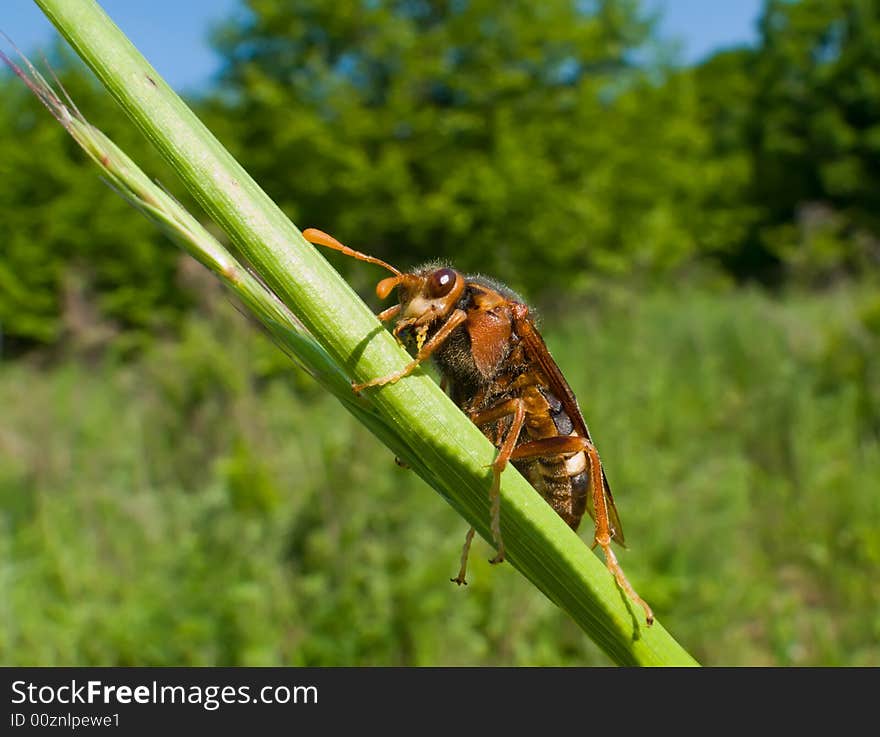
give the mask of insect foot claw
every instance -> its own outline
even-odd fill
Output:
[[[504,562],[505,558],[503,551],[502,553],[498,553],[495,557],[489,560],[490,564],[494,565]]]
[[[463,585],[468,586],[467,581],[463,578],[459,577],[455,577],[450,579],[451,582],[455,583],[459,586]]]

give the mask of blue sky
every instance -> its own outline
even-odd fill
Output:
[[[210,25],[230,16],[241,5],[239,0],[100,0],[101,5],[170,84],[180,91],[193,91],[206,84],[217,69],[219,60],[207,44]],[[678,39],[684,61],[697,61],[715,49],[755,41],[755,26],[763,0],[645,0],[646,8],[661,10],[662,19],[659,27],[662,37]],[[56,32],[31,0],[2,0],[0,27],[22,50],[29,54],[49,44]]]

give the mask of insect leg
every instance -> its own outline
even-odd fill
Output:
[[[462,549],[460,569],[458,575],[450,580],[460,586],[462,584],[467,585],[465,578],[466,574],[467,564],[470,547],[475,533],[475,528],[471,527],[466,534],[465,541]]]
[[[354,391],[359,392],[368,387],[375,386],[380,386],[395,382],[411,373],[441,345],[457,327],[467,320],[467,314],[464,310],[456,309],[436,333],[422,346],[417,355],[405,368],[383,377],[379,377],[360,384],[353,384]]]
[[[594,541],[593,547],[598,544],[603,550],[607,569],[611,572],[621,589],[636,603],[644,609],[647,623],[649,627],[653,622],[653,613],[650,607],[636,592],[627,579],[611,547],[612,528],[609,520],[610,516],[609,501],[606,495],[600,458],[594,445],[587,439],[577,436],[558,436],[528,442],[515,449],[511,455],[511,460],[534,458],[582,451],[586,453],[589,464],[590,492],[592,496],[595,526]]]
[[[587,440],[585,450],[589,459],[591,493],[593,497],[596,529],[594,538],[596,543],[603,549],[607,568],[614,576],[619,586],[630,598],[644,609],[646,621],[649,626],[653,623],[654,617],[651,608],[636,592],[626,577],[611,547],[611,534],[609,520],[608,499],[605,494],[605,490],[602,477],[602,469],[598,453],[594,445]]]
[[[525,404],[522,399],[515,398],[504,401],[493,407],[481,412],[471,415],[471,420],[478,426],[484,425],[507,416],[512,416],[511,424],[504,439],[499,447],[499,451],[492,465],[493,471],[493,482],[490,491],[490,525],[493,538],[497,545],[498,554],[489,562],[498,564],[504,560],[504,547],[500,527],[500,478],[502,473],[513,453],[520,435],[525,419]]]
[[[397,304],[390,307],[377,314],[377,319],[381,322],[386,322],[397,315],[401,309],[401,305]]]

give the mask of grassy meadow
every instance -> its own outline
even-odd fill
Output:
[[[180,338],[159,341],[136,361],[78,355],[0,363],[0,663],[7,665],[604,665],[611,663],[572,622],[510,566],[489,566],[490,546],[476,541],[467,589],[451,585],[467,524],[415,475],[397,466],[391,454],[221,298],[186,323]],[[607,292],[600,300],[543,318],[546,341],[575,389],[607,469],[630,547],[618,554],[634,585],[681,644],[705,665],[880,665],[880,299],[865,287],[771,297],[756,291]]]

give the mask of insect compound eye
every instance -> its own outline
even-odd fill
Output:
[[[443,268],[433,272],[429,278],[428,285],[428,290],[429,296],[436,298],[445,296],[450,293],[454,286],[456,281],[456,272],[449,268]]]

